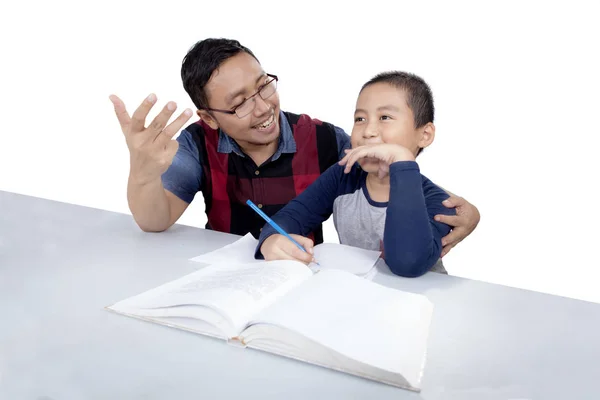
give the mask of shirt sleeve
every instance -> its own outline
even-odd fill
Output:
[[[331,216],[333,209],[333,205],[340,185],[344,167],[334,164],[321,175],[299,195],[285,206],[271,218],[276,223],[287,233],[305,236],[314,231],[317,227]],[[255,258],[260,259],[264,258],[260,250],[263,242],[272,235],[278,233],[271,225],[265,224],[259,237],[259,242],[256,249]]]
[[[426,273],[438,260],[442,252],[441,238],[450,232],[451,227],[445,224],[434,220],[434,216],[438,214],[455,215],[455,210],[443,206],[442,201],[449,197],[447,193],[420,174],[419,165],[414,161],[404,161],[393,163],[390,167],[390,196],[386,213],[386,218],[384,234],[384,256],[386,263],[394,274],[406,277],[417,277]]]
[[[162,176],[163,187],[174,194],[182,200],[190,204],[194,198],[196,193],[201,190],[202,179],[202,171],[199,152],[196,144],[191,135],[187,130],[183,130],[177,139],[179,147],[171,165]]]
[[[342,128],[335,126],[334,127],[339,155],[339,159],[341,160],[345,155],[344,149],[349,149],[351,148],[351,144],[350,137]]]

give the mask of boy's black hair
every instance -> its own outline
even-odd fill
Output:
[[[235,40],[223,38],[209,38],[198,42],[190,49],[182,61],[181,76],[184,88],[197,108],[199,109],[208,108],[208,102],[205,87],[213,73],[220,65],[228,59],[242,52],[249,54],[260,63],[252,51]]]

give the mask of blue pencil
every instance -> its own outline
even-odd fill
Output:
[[[293,243],[301,250],[306,253],[308,253],[305,248],[301,245],[295,240],[277,224],[261,210],[250,200],[247,200],[247,204],[255,211],[268,223],[279,233],[289,239]],[[321,265],[318,262],[314,261],[317,265]]]

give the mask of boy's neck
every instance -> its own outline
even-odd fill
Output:
[[[383,178],[379,178],[376,173],[368,173],[366,180],[366,187],[370,197],[373,201],[380,202],[388,202],[389,200],[390,182],[389,175],[387,175]]]

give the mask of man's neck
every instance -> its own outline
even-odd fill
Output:
[[[257,166],[261,165],[274,155],[278,147],[279,139],[278,139],[270,143],[262,145],[260,145],[244,142],[237,142],[240,148],[246,155],[252,159]]]

